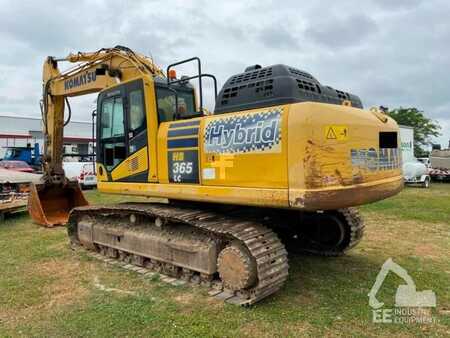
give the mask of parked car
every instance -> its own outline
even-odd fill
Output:
[[[4,160],[15,161],[23,161],[35,169],[39,170],[41,166],[41,156],[39,143],[35,143],[33,147],[29,144],[25,147],[7,146],[5,151]]]
[[[66,177],[72,180],[77,180],[82,188],[86,188],[95,187],[97,183],[97,179],[94,173],[94,167],[92,162],[63,162],[63,168],[65,172]]]
[[[430,168],[431,167],[430,158],[427,158],[423,157],[421,158],[417,158],[418,161],[423,163],[427,168]]]
[[[430,171],[430,175],[433,180],[439,181],[443,181],[450,182],[450,149],[444,149],[442,150],[432,150],[430,157],[431,166]]]
[[[0,162],[0,167],[6,169],[22,172],[31,173],[35,172],[34,171],[34,169],[24,161],[12,160],[3,160],[1,161]]]

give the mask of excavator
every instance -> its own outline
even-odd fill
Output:
[[[309,73],[283,64],[268,66],[253,65],[230,77],[218,93],[216,77],[202,71],[201,60],[196,57],[171,64],[163,71],[149,58],[121,45],[92,52],[71,54],[64,58],[48,57],[43,65],[43,94],[41,106],[45,138],[42,181],[32,187],[28,208],[33,221],[44,226],[67,225],[71,244],[107,257],[161,272],[180,279],[212,284],[227,293],[226,300],[233,304],[250,305],[280,290],[288,276],[288,251],[298,251],[325,256],[339,256],[355,246],[362,238],[364,227],[362,219],[355,207],[396,195],[403,187],[397,123],[377,109],[365,110],[358,96],[323,85]],[[67,180],[62,167],[63,132],[71,114],[64,113],[68,98],[98,92],[96,115],[96,171],[99,192],[124,195],[124,203],[90,206],[77,183]],[[215,96],[215,110],[209,113],[204,107],[202,83],[209,80]],[[126,195],[163,199],[162,203],[126,201]],[[190,63],[197,73],[178,77],[177,69]],[[74,63],[72,68],[61,71],[58,64]]]

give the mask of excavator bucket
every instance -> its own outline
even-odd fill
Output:
[[[30,193],[28,203],[28,211],[34,222],[47,227],[52,227],[58,225],[63,225],[67,223],[70,211],[75,207],[89,205],[83,194],[79,186],[78,182],[69,182],[63,185],[32,184],[30,188]]]

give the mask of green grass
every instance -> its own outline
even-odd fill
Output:
[[[385,215],[394,216],[402,219],[406,219],[429,222],[437,222],[450,223],[450,191],[449,184],[437,183],[433,182],[431,189],[426,189],[408,186],[398,195],[388,199],[362,207],[362,211],[381,213]]]
[[[181,286],[170,286],[156,279],[148,280],[139,275],[106,265],[78,252],[69,249],[65,228],[45,229],[32,224],[27,215],[12,216],[0,225],[0,336],[84,336],[125,337],[145,336],[220,337],[249,336],[253,337],[342,336],[448,336],[450,332],[450,267],[449,263],[450,241],[450,185],[434,184],[430,190],[407,188],[396,197],[361,208],[366,220],[366,239],[346,256],[338,258],[323,258],[308,256],[290,256],[290,279],[281,291],[250,308],[242,308],[222,303],[208,296],[204,288]],[[438,305],[432,315],[440,322],[429,325],[373,324],[367,295],[383,262],[390,257],[406,269],[416,283],[418,291],[431,289],[436,292]],[[394,275],[389,275],[377,297],[391,307],[396,288],[402,281]],[[103,195],[95,191],[88,191],[87,195],[92,203],[111,203],[130,200],[122,196]],[[98,287],[99,283],[111,291],[104,291]]]

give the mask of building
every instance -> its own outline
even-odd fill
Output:
[[[42,118],[30,117],[1,114],[0,117],[0,158],[3,158],[5,151],[7,147],[23,147],[29,144],[39,143],[41,152],[43,151],[44,142],[42,128]],[[70,121],[68,125],[64,128],[64,152],[66,155],[73,154],[93,154],[94,144],[92,138],[92,121]]]
[[[400,137],[401,142],[400,147],[401,145],[402,159],[403,163],[414,161],[415,157],[414,152],[414,128],[409,126],[399,125]]]

